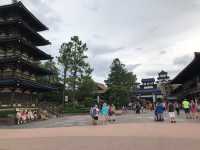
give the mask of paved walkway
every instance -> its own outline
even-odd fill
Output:
[[[200,135],[199,124],[193,123],[180,123],[176,124],[160,123],[128,123],[126,124],[120,124],[101,126],[91,126],[73,127],[51,128],[24,129],[18,130],[8,129],[4,129],[0,130],[0,149],[3,150],[56,150],[106,150],[110,149],[117,150],[134,150],[132,149],[141,150],[180,150],[199,150],[200,146]]]
[[[184,119],[183,115],[177,118],[177,124],[171,124],[167,121],[163,122],[154,122],[153,118],[151,113],[136,115],[131,113],[126,115],[118,116],[116,123],[102,126],[90,126],[90,117],[86,115],[82,116],[66,116],[63,118],[56,118],[41,122],[36,122],[29,124],[21,126],[12,126],[6,129],[0,129],[0,150],[62,150],[106,150],[110,149],[117,150],[164,150],[200,150],[200,121],[193,121]]]
[[[52,118],[48,120],[44,121],[31,122],[31,123],[21,125],[7,126],[0,126],[0,129],[13,129],[36,128],[49,128],[62,127],[81,126],[86,126],[91,125],[91,119],[89,115],[76,115],[74,116],[65,116],[61,118]],[[153,113],[147,113],[136,115],[136,114],[132,112],[125,115],[119,116],[116,117],[116,121],[115,124],[124,123],[141,123],[150,122],[154,122]],[[182,115],[177,118],[178,123],[187,122],[189,121],[184,118],[184,114],[182,112]],[[167,121],[167,116],[166,119]]]

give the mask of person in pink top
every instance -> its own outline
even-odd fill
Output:
[[[195,103],[192,99],[191,106],[191,111],[192,119],[194,119],[194,121],[197,117],[197,106],[196,101]]]

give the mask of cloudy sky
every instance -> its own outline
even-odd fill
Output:
[[[76,35],[80,36],[81,40],[87,43],[89,49],[88,53],[89,57],[89,61],[94,69],[93,75],[95,80],[102,82],[106,78],[109,71],[109,66],[114,58],[119,58],[123,63],[127,65],[128,69],[136,74],[139,79],[149,77],[156,77],[158,72],[162,70],[168,71],[172,79],[177,74],[193,59],[194,51],[200,51],[200,0],[115,0],[21,0],[42,22],[48,26],[50,30],[41,34],[51,41],[53,45],[41,48],[53,56],[57,56],[59,48],[62,42],[68,42],[71,36]],[[0,0],[0,4],[5,4],[12,1],[7,0]]]

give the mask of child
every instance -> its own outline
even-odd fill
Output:
[[[95,105],[95,106],[91,108],[90,113],[90,114],[92,118],[92,123],[93,125],[97,125],[98,118],[99,114],[99,110],[97,105]]]
[[[172,123],[176,123],[175,118],[175,108],[173,103],[169,103],[168,109],[170,122]]]

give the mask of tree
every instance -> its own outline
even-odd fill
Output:
[[[91,69],[89,64],[86,62],[87,56],[85,53],[88,49],[86,43],[83,43],[81,40],[80,41],[78,36],[73,36],[70,41],[70,42],[62,44],[60,51],[60,55],[58,58],[59,63],[61,64],[64,69],[64,90],[67,82],[68,88],[70,91],[71,89],[71,98],[72,102],[75,102],[77,93],[80,86],[84,77],[89,77],[91,74],[93,70]],[[63,91],[63,98],[65,94]]]
[[[94,93],[94,92],[96,89],[96,84],[92,79],[91,77],[86,76],[84,77],[83,77],[81,82],[77,91],[77,96],[78,100],[83,101],[87,98],[89,97],[93,97]]]
[[[49,77],[49,82],[52,84],[56,84],[60,82],[59,71],[59,70],[56,65],[55,61],[51,60],[48,61],[43,64],[44,69],[45,68],[46,68],[52,73]]]
[[[121,63],[121,61],[117,58],[115,59],[114,59],[110,68],[110,70],[111,70],[107,80],[105,80],[105,84],[106,83],[108,87],[107,95],[111,96],[112,102],[119,106],[127,104],[130,94],[134,92],[135,88],[136,78],[136,74],[135,76],[132,72],[128,72],[125,65]]]
[[[61,95],[60,91],[62,84],[61,85],[59,74],[59,70],[56,65],[55,61],[51,60],[49,60],[44,63],[43,63],[39,65],[43,68],[46,68],[52,73],[48,76],[44,76],[39,78],[39,81],[44,83],[49,84],[49,83],[53,86],[54,86],[59,89],[58,90],[51,92],[42,93],[41,95],[41,99],[51,101],[60,103],[62,99],[60,95]]]
[[[64,107],[65,99],[65,94],[67,79],[67,71],[69,70],[71,55],[71,50],[73,45],[72,42],[68,42],[70,43],[64,43],[62,44],[60,49],[59,52],[60,56],[58,58],[58,63],[60,64],[63,69],[63,85],[62,100],[63,105]]]
[[[71,38],[72,47],[71,49],[70,70],[69,68],[70,77],[69,84],[72,89],[72,102],[75,102],[76,97],[75,96],[77,95],[75,95],[79,85],[80,85],[81,81],[81,79],[85,76],[87,76],[91,74],[92,70],[90,67],[90,66],[86,61],[87,57],[88,58],[85,54],[85,53],[88,49],[86,43],[82,43],[82,41],[80,41],[78,36],[75,36]]]

